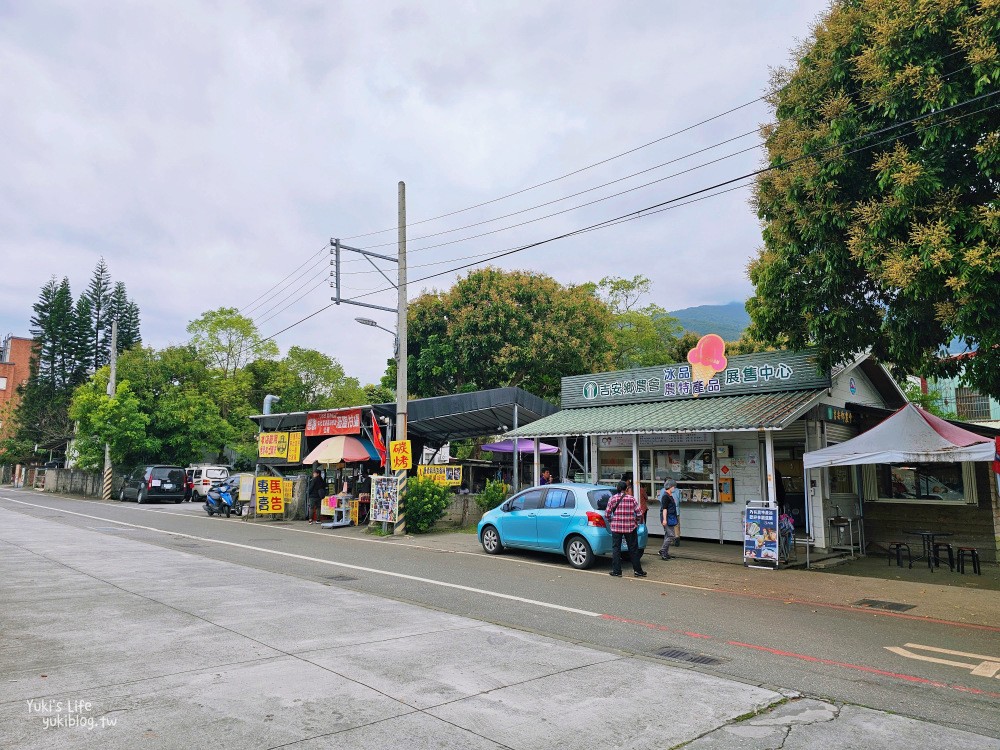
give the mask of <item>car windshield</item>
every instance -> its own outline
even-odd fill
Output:
[[[152,478],[162,480],[178,483],[179,484],[184,482],[186,478],[184,471],[180,468],[162,467],[157,467],[152,470]]]
[[[596,489],[588,492],[588,498],[592,507],[597,510],[606,510],[608,501],[613,493],[612,493],[611,489]]]
[[[219,469],[209,468],[211,469],[206,469],[205,473],[208,478],[217,479],[225,478],[229,476],[228,470],[223,468]]]

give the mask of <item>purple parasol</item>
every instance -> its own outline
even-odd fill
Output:
[[[481,446],[481,450],[486,451],[504,453],[514,453],[514,442],[510,439],[495,443],[485,444]],[[517,449],[519,453],[534,453],[534,440],[520,437],[517,441]],[[548,444],[539,442],[539,454],[555,454],[559,452],[558,447]]]

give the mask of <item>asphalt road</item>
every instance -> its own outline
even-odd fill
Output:
[[[605,559],[590,571],[574,571],[560,558],[519,552],[492,557],[470,547],[460,552],[429,539],[400,541],[325,530],[303,524],[250,523],[207,517],[198,505],[138,505],[87,501],[6,489],[0,492],[0,508],[205,557],[204,575],[212,576],[212,560],[220,560],[429,607],[441,611],[577,642],[681,664],[695,664],[700,671],[798,691],[812,696],[886,711],[1000,738],[1000,627],[915,619],[846,608],[782,602],[737,595],[705,586],[672,583],[659,573],[671,564],[645,558],[653,574],[647,579],[611,578]]]

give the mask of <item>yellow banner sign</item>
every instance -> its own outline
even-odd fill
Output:
[[[258,439],[258,454],[260,458],[286,458],[288,453],[289,433],[285,432],[264,432],[259,434]]]
[[[391,470],[410,470],[413,466],[411,441],[407,440],[403,441],[390,441],[389,449],[391,460]]]
[[[289,433],[287,453],[287,459],[289,463],[299,463],[301,459],[301,447],[302,433],[298,432]]]
[[[462,485],[462,466],[432,465],[418,465],[417,469],[419,477],[429,478],[439,483],[450,486]]]
[[[285,501],[291,496],[291,481],[273,477],[260,477],[256,479],[257,514],[283,514],[285,509]]]

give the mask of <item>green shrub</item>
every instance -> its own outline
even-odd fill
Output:
[[[484,513],[499,506],[505,499],[509,490],[509,486],[500,481],[494,480],[487,480],[485,487],[478,495],[476,499],[477,504]]]
[[[412,477],[408,480],[404,504],[406,528],[413,533],[425,533],[430,530],[437,521],[443,517],[453,495],[447,486],[430,479]]]

